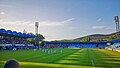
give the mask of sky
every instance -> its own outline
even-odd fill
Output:
[[[115,29],[114,16],[120,16],[120,0],[0,0],[0,28],[5,28],[3,29],[10,30],[19,32],[23,32],[24,28],[28,33],[30,32],[35,33],[35,22],[39,22],[39,33],[43,35],[45,38],[45,40],[52,40],[69,39],[73,39],[88,35],[95,34],[107,34],[115,32]]]

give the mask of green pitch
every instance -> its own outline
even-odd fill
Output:
[[[4,51],[0,51],[0,68],[2,68],[5,62],[10,59],[14,59],[18,60],[21,66],[21,68],[119,68],[120,66],[120,53],[118,52],[102,49],[63,49],[62,53],[59,51],[62,49],[56,49],[56,51],[57,53],[52,54],[44,53],[40,50],[35,51],[33,50],[20,50],[14,51],[8,50]]]

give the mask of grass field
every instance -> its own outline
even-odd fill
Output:
[[[22,50],[12,51],[8,50],[4,51],[0,51],[0,68],[2,68],[5,62],[10,59],[14,59],[18,60],[21,66],[21,68],[119,68],[120,66],[120,53],[118,52],[102,49],[63,49],[63,53],[60,53],[60,50],[62,49],[56,49],[57,51],[58,52],[54,54],[50,54],[41,52],[41,50],[33,51],[35,50]]]

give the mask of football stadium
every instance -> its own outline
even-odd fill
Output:
[[[119,7],[120,5],[120,1],[118,0],[0,0],[0,68],[120,68],[120,30],[119,21],[120,11]],[[115,23],[115,27],[114,29],[114,25]]]
[[[120,40],[119,38],[104,42],[66,42],[54,41],[56,42],[50,41],[44,41],[44,43],[42,44],[36,45],[38,44],[33,44],[27,41],[28,38],[32,38],[37,39],[37,35],[24,33],[15,31],[7,30],[6,30],[2,28],[0,30],[0,67],[3,67],[6,62],[11,59],[17,60],[19,63],[21,68],[118,68],[120,65],[120,49],[119,51],[120,44]],[[39,41],[35,41],[38,42],[39,44]]]

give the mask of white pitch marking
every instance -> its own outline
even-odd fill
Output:
[[[93,66],[93,68],[95,68],[95,65],[93,60],[91,60],[91,62]]]

